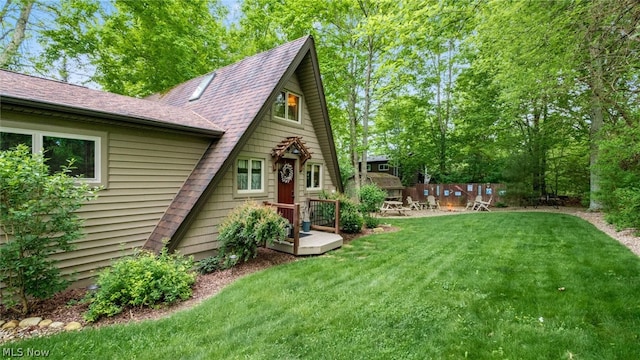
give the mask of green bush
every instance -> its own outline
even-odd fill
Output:
[[[201,274],[207,274],[215,272],[222,269],[220,258],[217,256],[211,256],[201,260],[197,262],[196,266],[196,270]]]
[[[640,144],[637,140],[640,136],[640,125],[626,126],[619,124],[610,124],[604,128],[603,134],[606,138],[599,143],[600,149],[598,163],[596,168],[600,176],[600,191],[595,194],[597,200],[602,206],[606,214],[606,219],[618,228],[631,228],[640,229]]]
[[[366,215],[364,215],[363,218],[365,226],[370,229],[375,228],[379,226],[380,221],[378,218]]]
[[[0,229],[4,239],[0,243],[0,282],[3,286],[0,290],[0,299],[5,307],[10,308],[20,305],[18,311],[24,314],[29,312],[30,300],[47,298],[67,287],[68,281],[63,278],[50,255],[73,249],[72,242],[81,237],[82,220],[75,213],[83,203],[95,198],[94,191],[86,184],[78,184],[77,179],[69,175],[71,163],[60,172],[51,175],[42,154],[32,154],[30,148],[24,145],[20,145],[14,149],[0,152]]]
[[[360,192],[360,210],[363,214],[375,212],[379,211],[387,195],[386,191],[382,190],[375,184],[368,184],[361,187]]]
[[[260,205],[251,201],[243,204],[232,211],[220,226],[218,240],[220,241],[219,258],[229,266],[233,266],[232,262],[245,262],[251,258],[256,257],[258,246],[262,246],[275,240],[285,239],[287,235],[286,228],[288,224],[287,220],[280,216],[274,208]],[[231,257],[235,254],[235,258]]]
[[[169,254],[165,246],[159,255],[146,251],[142,251],[133,256],[123,258],[118,260],[110,267],[103,270],[98,276],[97,282],[98,290],[93,294],[88,294],[89,308],[84,316],[85,320],[92,322],[103,316],[112,316],[122,312],[125,307],[152,307],[188,299],[192,293],[192,286],[196,279],[196,273],[192,269],[194,265],[192,257],[185,257],[179,254]]]
[[[320,199],[327,199],[338,200],[340,204],[340,226],[341,230],[347,233],[356,233],[360,232],[363,224],[363,220],[362,216],[359,212],[359,207],[355,202],[343,194],[337,193],[329,194],[323,191],[320,195]],[[327,209],[324,211],[330,212],[331,217],[333,217],[334,207],[330,204],[323,204],[322,208]]]
[[[349,233],[358,233],[361,231],[363,224],[363,219],[362,215],[358,212],[354,211],[346,211],[341,213],[341,227],[344,232]]]

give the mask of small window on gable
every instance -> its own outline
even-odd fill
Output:
[[[306,169],[306,186],[308,190],[320,190],[322,187],[321,183],[322,173],[322,164],[307,164]]]
[[[301,122],[301,96],[291,93],[287,91],[283,91],[278,94],[275,101],[273,111],[275,117],[286,120],[299,123]]]
[[[388,171],[389,169],[389,168],[388,164],[379,164],[378,168],[379,168],[380,171]]]
[[[236,184],[238,193],[263,192],[264,174],[264,160],[260,159],[238,159],[236,170]]]
[[[2,128],[0,131],[0,150],[6,150],[14,147],[19,144],[24,144],[30,147],[33,153],[44,152],[45,162],[49,167],[51,173],[61,171],[63,166],[67,165],[69,160],[73,160],[70,176],[80,176],[83,181],[92,182],[101,182],[100,166],[101,162],[100,154],[101,146],[101,137],[62,133],[44,132],[31,130]]]

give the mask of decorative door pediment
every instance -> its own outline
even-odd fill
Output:
[[[294,154],[299,156],[300,160],[300,164],[299,171],[302,172],[306,161],[311,158],[311,153],[302,140],[302,137],[297,136],[295,137],[288,137],[284,139],[278,144],[273,148],[271,154],[273,162],[273,171],[277,170],[277,165],[278,161],[284,157],[288,153]]]

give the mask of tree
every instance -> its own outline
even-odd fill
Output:
[[[226,13],[225,8],[213,0],[182,1],[178,0],[166,0],[150,2],[131,0],[114,0],[109,3],[96,0],[64,0],[57,11],[53,28],[41,32],[45,53],[41,64],[53,64],[59,59],[71,58],[80,61],[86,58],[96,70],[91,79],[108,91],[133,96],[142,96],[166,90],[177,84],[211,71],[229,62],[231,57],[225,53],[226,28],[221,23]]]
[[[35,2],[35,0],[25,0],[15,3],[11,0],[7,0],[0,11],[0,25],[2,25],[2,33],[0,33],[0,41],[2,41],[2,50],[0,50],[0,68],[5,68],[14,62],[20,46],[23,42],[25,38],[27,25]],[[12,16],[15,11],[17,16]]]
[[[23,314],[29,312],[30,298],[46,298],[66,288],[67,280],[61,277],[55,261],[50,255],[60,251],[70,251],[73,247],[72,242],[82,236],[81,231],[82,221],[74,212],[85,202],[94,198],[94,191],[89,189],[87,184],[77,184],[77,179],[67,175],[68,168],[51,175],[42,154],[31,155],[30,148],[24,145],[20,145],[14,149],[0,152],[0,227],[3,238],[0,242],[0,281],[4,286],[0,291],[0,298],[6,307],[12,308],[18,301],[20,305],[19,311]]]

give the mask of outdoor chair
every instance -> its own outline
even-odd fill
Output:
[[[414,202],[411,196],[407,196],[406,200],[410,210],[421,210],[421,206],[418,202]]]
[[[433,195],[429,195],[427,198],[427,207],[432,210],[438,209],[439,210],[440,210],[440,206],[438,202]]]
[[[489,200],[485,202],[486,201],[481,201],[477,202],[476,211],[484,211],[482,210],[490,211],[489,207],[490,207],[492,200],[492,195]]]
[[[477,195],[474,201],[468,200],[467,202],[467,206],[466,204],[465,210],[476,210],[476,209],[480,204],[483,200],[482,195]]]

